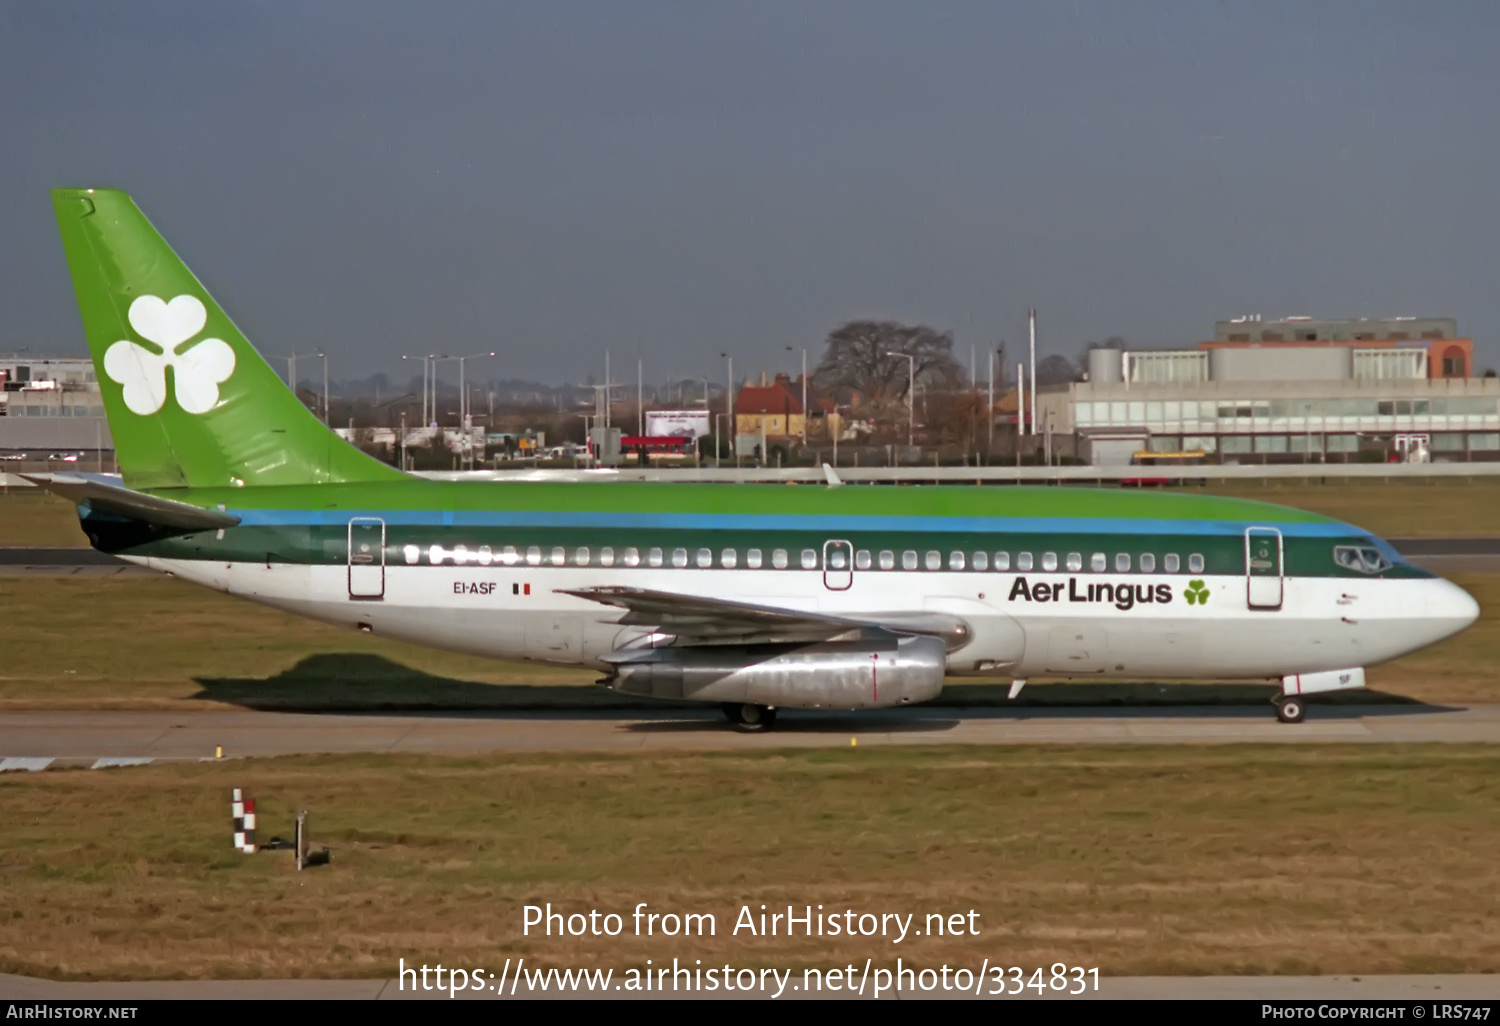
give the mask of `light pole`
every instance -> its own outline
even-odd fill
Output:
[[[324,393],[322,402],[325,424],[327,424],[327,361],[326,354],[320,351],[309,353],[297,353],[282,355],[271,354],[269,358],[285,360],[288,364],[288,373],[289,385],[295,397],[297,389],[296,361],[300,358],[322,358],[324,362],[323,374],[324,388]]]
[[[911,355],[893,351],[887,351],[885,355],[906,359],[909,365],[908,412],[908,449],[914,445],[914,371],[915,358]]]
[[[403,355],[402,360],[422,360],[423,368],[422,405],[423,429],[428,428],[436,418],[436,403],[435,399],[436,389],[435,361],[442,358],[434,354],[428,354],[424,356]],[[432,396],[431,408],[429,410],[429,379]]]
[[[808,398],[807,362],[807,350],[804,346],[801,350],[801,393],[802,419],[801,444],[805,450],[807,442]],[[786,349],[790,353],[794,347],[788,345]]]
[[[720,356],[727,359],[726,421],[731,434],[731,444],[734,454],[736,468],[740,467],[740,459],[736,436],[736,428],[734,420],[733,365],[732,357],[726,352],[721,352]]]
[[[460,383],[459,426],[464,436],[464,451],[468,462],[472,465],[472,431],[466,384],[466,361],[470,359],[491,358],[497,356],[496,352],[484,352],[457,356],[437,356],[434,361],[458,361],[460,371]]]

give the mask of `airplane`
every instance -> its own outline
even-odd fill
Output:
[[[1030,677],[1275,680],[1278,719],[1301,722],[1307,695],[1363,687],[1364,669],[1450,637],[1476,620],[1480,607],[1464,590],[1409,563],[1388,543],[1344,522],[1286,507],[1232,498],[1083,488],[845,487],[829,469],[828,487],[697,483],[451,482],[416,478],[363,453],[327,429],[287,388],[124,191],[58,188],[51,198],[117,452],[120,477],[66,471],[27,477],[76,503],[84,532],[97,549],[215,590],[354,630],[484,656],[596,667],[604,685],[626,694],[720,705],[731,724],[746,732],[772,729],[779,709],[862,709],[908,705],[936,697],[949,677],[1008,675],[1013,697]]]

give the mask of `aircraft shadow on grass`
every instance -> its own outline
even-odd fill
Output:
[[[195,677],[202,690],[192,697],[260,711],[331,713],[377,712],[422,715],[449,713],[500,717],[523,713],[565,717],[611,713],[639,713],[653,721],[636,725],[641,730],[694,730],[706,716],[719,717],[716,705],[643,700],[589,685],[497,684],[436,675],[371,653],[322,653],[305,657],[289,668],[269,677]],[[884,729],[945,729],[954,724],[953,709],[963,708],[965,718],[988,717],[1038,718],[1093,714],[1157,717],[1267,715],[1275,686],[1255,683],[1170,683],[1045,682],[1028,685],[1017,699],[1008,699],[1008,683],[950,684],[935,702],[901,709],[851,713],[794,713],[807,729],[846,729],[849,723],[877,718]],[[1354,717],[1382,713],[1439,712],[1446,708],[1367,689],[1358,693],[1314,696],[1318,718]]]

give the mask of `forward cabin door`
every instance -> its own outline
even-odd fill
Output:
[[[1245,531],[1246,564],[1248,604],[1251,609],[1274,610],[1280,609],[1283,603],[1283,540],[1280,530],[1253,526]]]
[[[348,527],[348,591],[351,599],[366,600],[383,600],[385,577],[385,523],[381,518],[351,518]]]
[[[851,542],[842,540],[830,540],[825,542],[823,549],[823,574],[825,589],[838,591],[847,590],[852,586],[854,564],[854,550]]]

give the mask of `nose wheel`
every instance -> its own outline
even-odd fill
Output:
[[[1304,720],[1306,705],[1300,697],[1292,696],[1283,696],[1275,700],[1278,720],[1283,723],[1299,723]]]
[[[776,719],[776,708],[750,703],[723,703],[722,709],[728,720],[741,732],[766,732],[773,729]]]

